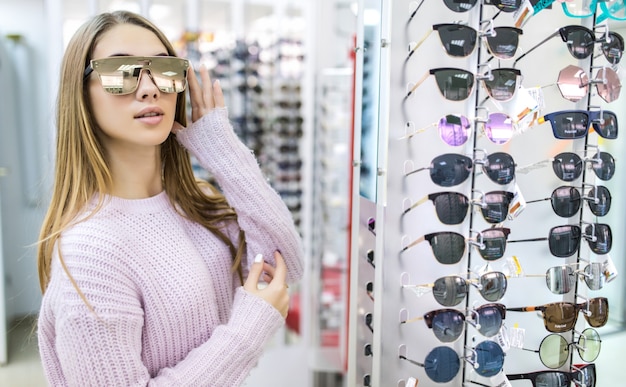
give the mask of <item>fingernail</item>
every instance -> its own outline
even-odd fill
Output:
[[[263,262],[263,255],[259,253],[255,256],[254,261],[255,263],[259,263]]]
[[[217,78],[214,82],[215,87],[216,86],[220,85],[220,82]]]

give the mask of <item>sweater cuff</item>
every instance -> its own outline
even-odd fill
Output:
[[[249,332],[251,343],[256,341],[259,346],[264,346],[276,333],[285,323],[285,320],[277,309],[261,298],[247,291],[241,286],[236,289],[232,313],[229,324],[240,327],[242,332]]]

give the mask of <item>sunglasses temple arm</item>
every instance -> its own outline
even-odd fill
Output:
[[[512,67],[515,67],[517,63],[518,62],[524,57],[537,48],[556,36],[561,32],[557,31],[556,32],[550,35],[546,38],[527,51],[519,57],[514,61]]]
[[[405,97],[405,99],[409,97],[426,79],[430,74],[430,72],[428,72],[424,74],[420,80],[415,83],[415,84],[409,91]]]
[[[410,243],[405,247],[400,251],[403,252],[407,250],[421,242],[425,241],[425,239],[423,235],[422,237],[421,237]]]
[[[399,357],[400,359],[408,361],[410,363],[420,367],[424,367],[425,365],[414,360],[410,359],[403,355],[399,355]]]
[[[490,385],[488,385],[481,383],[473,381],[468,381],[463,383],[464,387],[469,387],[468,384],[478,385],[479,386],[486,387],[490,387]]]
[[[404,324],[416,322],[424,319],[422,318],[424,317],[418,317],[420,316],[412,318],[399,322],[402,324]]]
[[[549,239],[545,237],[540,237],[542,238],[532,238],[526,239],[512,240],[508,240],[507,243],[526,242],[527,242],[545,241]]]
[[[418,6],[416,8],[411,14],[407,22],[407,27],[412,20],[415,16],[421,7],[424,3],[425,0],[422,0]]]
[[[405,177],[409,177],[408,176],[421,171],[430,169],[430,167],[422,167],[424,168],[419,168],[409,172],[405,174]]]
[[[544,201],[551,200],[550,196],[549,198],[538,199],[529,201],[526,201],[526,204],[535,203]]]
[[[403,215],[407,213],[415,208],[420,205],[428,201],[429,200],[428,196],[426,196],[424,197],[413,204],[403,212]]]
[[[406,59],[404,60],[408,60],[414,53],[426,40],[432,33],[434,30],[431,29],[431,30],[426,33],[422,38],[421,40],[416,43],[414,47],[410,50],[408,55]]]

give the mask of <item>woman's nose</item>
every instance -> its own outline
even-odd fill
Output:
[[[141,69],[138,80],[138,84],[136,92],[136,96],[140,99],[153,98],[158,98],[160,95],[160,91],[158,88],[151,75],[150,70],[146,69]]]

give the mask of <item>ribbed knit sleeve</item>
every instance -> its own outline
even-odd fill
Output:
[[[268,183],[264,177],[252,152],[238,138],[229,121],[227,108],[216,108],[188,127],[177,132],[177,138],[215,178],[231,206],[237,211],[239,224],[246,234],[249,260],[259,253],[263,254],[266,260],[273,263],[273,252],[278,249],[285,259],[288,270],[287,281],[292,282],[300,279],[303,273],[303,251],[301,239],[296,229],[290,212],[278,194]]]

